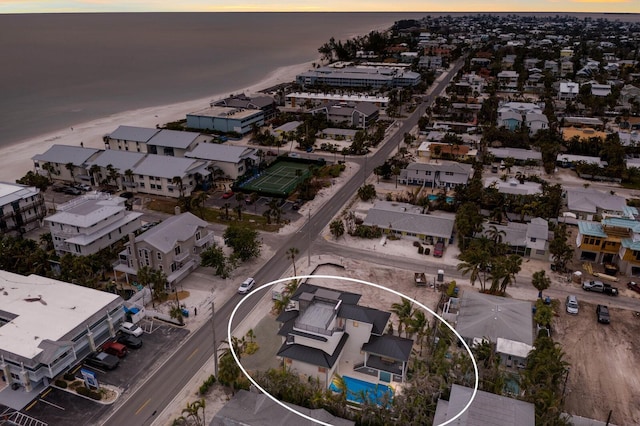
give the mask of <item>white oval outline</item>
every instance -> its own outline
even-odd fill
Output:
[[[248,373],[244,368],[236,354],[232,344],[232,335],[231,325],[238,309],[248,297],[265,288],[271,287],[279,283],[287,281],[313,278],[345,280],[374,287],[386,291],[390,292],[414,303],[432,314],[448,327],[458,338],[462,343],[469,354],[473,364],[475,375],[475,383],[471,399],[456,416],[436,426],[444,426],[453,422],[465,413],[475,399],[478,390],[479,380],[479,374],[476,361],[470,348],[459,333],[443,318],[429,308],[417,301],[397,291],[381,285],[366,281],[348,277],[343,277],[328,275],[301,275],[276,280],[258,287],[254,289],[244,297],[240,301],[234,308],[228,321],[227,330],[227,340],[229,343],[229,349],[236,363],[247,379],[265,395],[282,407],[310,421],[326,426],[333,426],[329,423],[323,422],[299,412],[273,396],[262,388]]]

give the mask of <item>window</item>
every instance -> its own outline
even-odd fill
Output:
[[[162,258],[162,254],[161,252],[157,252],[157,260],[160,260],[161,262]]]
[[[532,242],[536,242],[536,238],[533,237],[529,240]]]
[[[157,185],[156,189],[158,190],[162,190],[162,186],[161,185]]]
[[[150,184],[150,189],[155,189],[156,187],[156,185],[154,184]]]
[[[321,373],[326,373],[327,369],[324,367],[318,367],[318,372]]]
[[[195,239],[198,240],[202,239],[201,238],[201,232],[199,231],[197,231],[195,235]]]
[[[174,252],[177,256],[178,255],[181,253],[181,248],[180,246],[176,246],[174,250]]]

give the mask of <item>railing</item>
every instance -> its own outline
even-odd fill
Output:
[[[186,250],[182,252],[174,257],[174,261],[179,262],[181,262],[188,258],[190,256],[190,252]]]
[[[214,239],[214,234],[212,233],[210,233],[196,241],[195,240],[195,244],[197,247],[201,247],[207,243],[213,241]]]

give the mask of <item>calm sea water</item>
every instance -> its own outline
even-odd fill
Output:
[[[35,136],[122,111],[201,98],[213,94],[231,92],[259,81],[270,72],[280,67],[316,60],[318,56],[317,49],[332,37],[341,40],[367,33],[373,29],[389,28],[396,20],[446,14],[422,13],[167,13],[0,15],[0,146],[6,146]],[[596,17],[606,16],[610,19],[636,20],[637,15],[581,15]]]

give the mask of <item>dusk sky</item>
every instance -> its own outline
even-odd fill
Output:
[[[72,1],[51,0],[0,0],[0,13],[52,13],[75,12],[140,12],[241,11],[338,11],[443,12],[583,12],[640,13],[640,0],[508,0],[455,0],[445,1],[403,0],[399,1],[381,0],[309,0],[305,1],[293,0],[189,0],[179,1],[157,0],[79,0]]]

